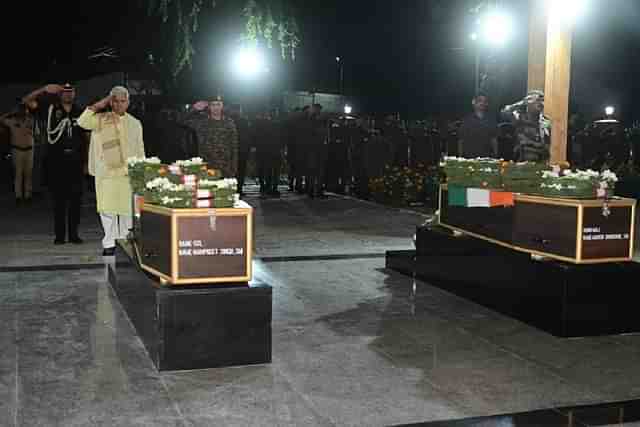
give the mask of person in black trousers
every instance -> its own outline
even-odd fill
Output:
[[[48,186],[52,194],[54,209],[55,237],[54,244],[61,245],[68,241],[75,244],[84,243],[78,234],[81,212],[81,206],[84,182],[84,167],[88,142],[88,133],[77,125],[77,120],[82,111],[75,103],[75,88],[68,83],[63,86],[55,84],[45,86],[31,93],[23,98],[23,102],[36,114],[40,116],[46,126],[45,130],[48,144],[47,153]]]

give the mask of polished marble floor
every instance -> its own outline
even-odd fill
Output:
[[[46,200],[31,208],[13,208],[1,200],[0,214],[0,426],[378,426],[412,424],[464,419],[452,425],[529,425],[502,418],[497,424],[480,417],[640,399],[640,336],[631,335],[568,340],[556,338],[423,283],[384,269],[384,250],[410,248],[414,226],[424,220],[421,215],[341,198],[313,201],[286,194],[279,200],[248,199],[256,208],[257,278],[273,285],[273,364],[183,372],[157,373],[107,281],[99,247],[100,231],[89,199],[86,206],[82,234],[88,242],[80,246],[53,247]],[[577,416],[573,425],[615,425],[615,419],[606,416],[601,424],[592,424]]]

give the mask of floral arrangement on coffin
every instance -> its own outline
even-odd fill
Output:
[[[207,171],[207,164],[201,157],[195,157],[188,160],[179,160],[172,164],[171,169],[175,168],[179,170],[180,174],[187,175],[197,175],[201,173]]]
[[[145,171],[148,167],[151,170],[158,170],[162,167],[160,159],[156,157],[147,158],[143,157],[132,157],[127,159],[129,180],[134,194],[142,194],[145,189]]]
[[[183,185],[174,183],[165,177],[158,177],[146,183],[144,196],[145,198],[145,203],[156,204],[173,208],[187,208],[192,207],[195,196],[194,191],[189,189]]]
[[[501,167],[503,162],[501,159],[485,158],[476,158],[472,159],[457,157],[445,157],[440,165],[444,170],[447,179],[447,183],[464,187],[485,188],[494,188],[498,189],[502,187]]]
[[[503,162],[501,171],[502,175],[502,182],[505,191],[517,193],[538,194],[542,183],[542,174],[546,171],[552,170],[546,163],[526,162],[511,162]]]
[[[199,181],[200,180],[215,180],[220,179],[222,178],[222,174],[220,170],[216,169],[206,169],[204,170],[200,170],[198,174]]]
[[[236,178],[228,178],[224,179],[211,180],[201,179],[198,184],[197,199],[211,199],[213,203],[213,207],[224,208],[233,207],[236,201],[236,196],[238,189],[238,184]]]
[[[371,178],[368,184],[369,190],[374,199],[382,203],[387,203],[401,205],[414,202],[423,202],[426,198],[426,189],[429,179],[434,179],[438,169],[429,169],[419,163],[416,168],[385,166],[383,177]]]
[[[608,198],[613,195],[615,188],[615,184],[618,180],[616,174],[609,170],[601,172],[590,170],[581,170],[573,171],[568,169],[562,170],[556,169],[543,172],[540,187],[540,194],[545,196],[554,197],[581,198]]]

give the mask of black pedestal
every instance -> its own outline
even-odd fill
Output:
[[[416,251],[387,251],[386,267],[407,274],[415,274],[417,278],[557,336],[566,337],[592,336],[636,332],[640,332],[640,314],[636,308],[640,290],[637,283],[640,272],[640,264],[632,262],[591,265],[577,265],[553,261],[533,261],[529,255],[495,245],[467,236],[457,237],[444,228],[435,227],[417,229]]]
[[[115,264],[109,267],[109,279],[120,301],[158,370],[184,370],[267,363],[271,363],[272,288],[266,284],[255,282],[242,286],[207,285],[170,287],[161,285],[157,279],[140,268],[135,256],[125,244],[118,243]]]

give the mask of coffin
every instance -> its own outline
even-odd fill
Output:
[[[241,201],[233,208],[207,209],[172,209],[145,203],[141,208],[136,247],[142,268],[169,284],[176,285],[246,283],[252,279],[253,216],[252,207]]]
[[[514,249],[540,256],[578,264],[586,264],[631,261],[633,257],[635,207],[636,200],[623,198],[584,200],[551,198],[516,194],[514,198],[514,205],[509,207],[473,207],[449,206],[447,187],[443,185],[440,190],[439,215],[440,224],[444,227]],[[605,203],[608,207],[608,215],[604,215],[606,210]]]

